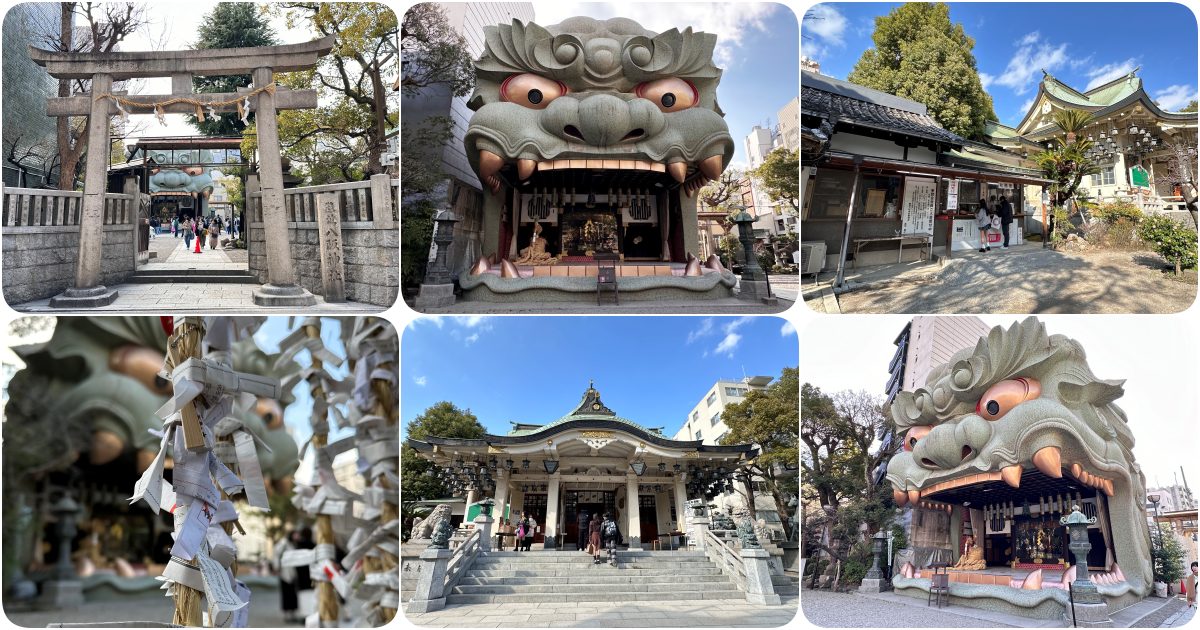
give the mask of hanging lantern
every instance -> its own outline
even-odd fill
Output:
[[[661,462],[657,465],[659,473],[664,473],[666,469],[666,464]]]

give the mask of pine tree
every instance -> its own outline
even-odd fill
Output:
[[[847,78],[851,82],[926,104],[931,116],[945,129],[968,138],[982,138],[986,120],[996,120],[991,97],[983,90],[973,53],[974,40],[966,35],[961,24],[950,22],[948,4],[907,3],[895,9],[888,15],[875,18],[874,47],[865,51]]]
[[[193,49],[233,48],[278,45],[278,41],[269,25],[260,15],[255,5],[251,3],[221,2],[208,14],[204,17],[198,30],[199,38],[193,45]],[[192,115],[187,115],[187,121],[198,129],[203,135],[215,136],[241,135],[246,126],[235,113],[224,113],[215,118],[207,116],[202,122]],[[202,93],[235,93],[238,88],[249,87],[253,81],[250,75],[234,75],[230,76],[193,76],[193,90]]]

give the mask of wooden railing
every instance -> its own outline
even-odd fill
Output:
[[[710,530],[704,530],[704,547],[706,555],[721,568],[722,572],[730,577],[741,591],[746,592],[746,571],[743,560],[731,546]]]
[[[443,593],[448,594],[470,567],[480,551],[480,530],[474,529],[469,536],[458,545],[447,564],[445,585]]]
[[[48,189],[36,189],[12,187],[3,187],[2,226],[7,227],[66,227],[79,226],[82,208],[83,193],[79,191],[67,191]],[[120,193],[106,193],[102,216],[104,225],[125,225],[134,221],[137,215],[132,196]]]

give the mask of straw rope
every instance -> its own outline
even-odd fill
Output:
[[[273,82],[246,93],[240,94],[234,98],[220,101],[202,101],[198,99],[186,97],[175,97],[165,100],[152,103],[142,103],[109,93],[96,94],[94,100],[108,99],[117,104],[119,109],[131,108],[152,109],[160,116],[164,113],[162,108],[176,104],[192,104],[195,108],[195,114],[200,121],[206,120],[203,108],[236,104],[239,118],[245,116],[242,103],[252,97],[264,92],[274,95],[277,84]]]

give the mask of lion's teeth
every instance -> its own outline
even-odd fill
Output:
[[[486,180],[497,173],[504,164],[504,159],[499,155],[481,148],[479,156],[479,175],[481,179]]]
[[[1001,477],[1007,484],[1014,488],[1018,488],[1020,484],[1021,478],[1023,471],[1020,465],[1005,466],[1001,471]]]
[[[529,178],[537,168],[537,161],[530,159],[519,159],[517,162],[517,171],[519,180],[523,181]]]
[[[671,162],[666,165],[666,169],[673,179],[680,183],[685,181],[687,170],[687,164],[682,161],[677,161],[675,162]]]
[[[714,155],[698,163],[699,170],[709,179],[716,179],[720,176],[722,169],[722,163],[723,159],[721,155]]]
[[[1053,446],[1047,446],[1037,451],[1033,456],[1032,461],[1039,471],[1049,477],[1056,478],[1062,478],[1061,465],[1061,459],[1060,448]]]

